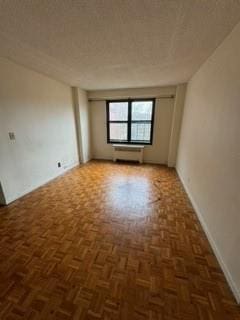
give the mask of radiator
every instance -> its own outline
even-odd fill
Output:
[[[143,161],[143,154],[144,146],[142,145],[131,145],[117,144],[113,144],[113,159],[114,163],[116,160],[126,160],[139,161],[139,163],[142,163]]]

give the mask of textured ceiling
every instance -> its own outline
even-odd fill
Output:
[[[86,89],[101,89],[156,86],[174,84],[187,81],[192,75],[232,29],[240,19],[240,0],[78,0],[0,0],[0,55],[71,85],[76,85]]]

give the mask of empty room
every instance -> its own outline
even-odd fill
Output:
[[[0,0],[0,320],[240,320],[240,14],[240,0]]]

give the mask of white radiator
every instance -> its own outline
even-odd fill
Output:
[[[114,163],[116,160],[128,160],[139,161],[139,163],[142,163],[143,161],[143,154],[144,146],[142,145],[133,145],[117,144],[113,144],[113,159]]]

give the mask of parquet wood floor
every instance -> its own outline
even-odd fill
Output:
[[[174,170],[162,166],[148,165],[114,164],[110,162],[93,161],[86,165],[76,168],[10,205],[0,209],[0,319],[16,320],[25,319],[57,319],[76,319],[169,320],[240,320],[240,313],[219,266],[186,195]]]

